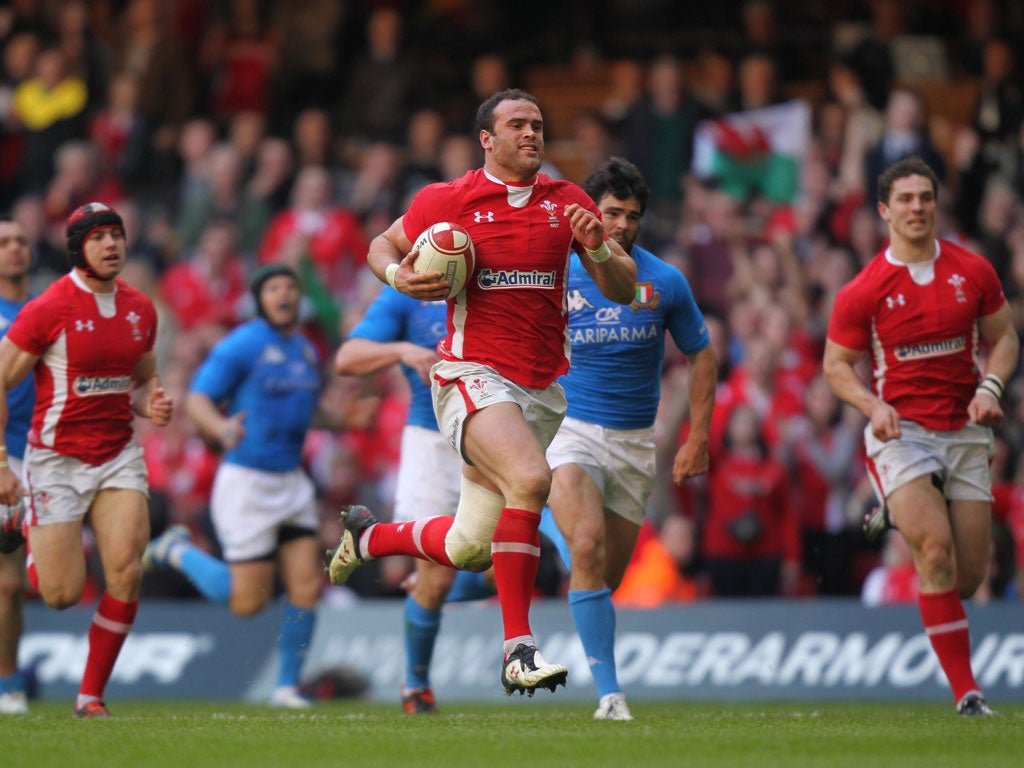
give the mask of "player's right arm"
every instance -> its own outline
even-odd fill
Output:
[[[422,301],[442,300],[446,298],[448,283],[441,279],[441,273],[435,272],[419,274],[414,271],[413,264],[418,252],[411,249],[413,244],[405,234],[404,217],[398,217],[390,227],[371,241],[367,257],[368,264],[375,275],[383,282],[390,285],[400,292]]]
[[[859,410],[870,420],[873,434],[878,439],[884,442],[901,436],[898,413],[893,407],[874,395],[864,383],[856,371],[855,366],[862,356],[863,352],[842,346],[831,339],[827,339],[823,362],[823,372],[825,378],[837,397]]]
[[[0,341],[0,445],[3,449],[0,454],[0,502],[9,506],[15,505],[26,492],[22,484],[9,467],[6,447],[2,442],[8,420],[7,393],[24,379],[33,368],[40,357],[22,350],[5,336]]]

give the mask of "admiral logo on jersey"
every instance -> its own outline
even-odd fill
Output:
[[[895,347],[894,354],[898,360],[922,359],[958,353],[966,349],[966,337],[962,335],[947,340],[904,346]]]
[[[478,285],[484,289],[510,289],[524,287],[530,287],[550,289],[555,288],[557,284],[557,272],[553,271],[527,270],[503,270],[481,269],[477,276]]]
[[[119,394],[131,391],[132,376],[78,376],[73,383],[73,390],[79,397],[113,394]]]

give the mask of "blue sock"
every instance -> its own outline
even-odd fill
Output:
[[[566,541],[559,530],[549,507],[545,506],[543,510],[539,529],[540,533],[544,534],[556,547],[564,566],[567,570],[571,570],[571,558],[569,548]]]
[[[301,668],[305,659],[313,633],[316,617],[315,610],[299,608],[285,601],[280,624],[280,632],[277,642],[279,661],[278,687],[299,685]]]
[[[231,578],[229,568],[227,564],[192,544],[186,544],[181,554],[179,569],[208,600],[216,604],[223,605],[228,605],[231,589]]]
[[[440,627],[441,615],[440,611],[427,609],[419,605],[410,595],[406,598],[404,607],[405,629],[405,646],[407,666],[406,671],[406,686],[411,689],[429,687],[429,672],[434,646]]]
[[[25,686],[24,676],[20,670],[8,676],[0,676],[0,694],[11,693],[24,690]]]
[[[597,591],[569,590],[568,599],[576,628],[581,641],[600,697],[621,690],[617,680],[614,655],[614,641],[616,617],[611,598],[611,591],[608,587]]]
[[[446,597],[446,602],[453,603],[477,600],[489,598],[495,594],[495,590],[487,581],[482,573],[467,571],[458,571],[451,587]]]

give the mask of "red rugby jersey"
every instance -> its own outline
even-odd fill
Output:
[[[474,243],[477,267],[463,292],[448,301],[447,334],[437,348],[444,360],[480,362],[496,369],[501,375],[525,388],[546,388],[569,368],[569,342],[566,328],[565,281],[570,250],[577,246],[564,209],[575,202],[600,215],[594,203],[578,185],[539,174],[532,185],[512,186],[478,169],[454,181],[429,185],[416,195],[403,219],[405,234],[413,243],[426,228],[443,220],[458,223],[468,231]]]
[[[896,409],[900,417],[937,432],[961,429],[968,422],[967,407],[980,380],[978,356],[980,339],[978,319],[998,311],[1006,301],[994,269],[984,258],[950,242],[939,240],[939,252],[933,261],[908,266],[892,259],[886,250],[876,255],[853,280],[838,292],[831,315],[828,338],[841,346],[869,353],[873,366],[873,392]]]
[[[151,299],[119,279],[114,294],[94,294],[73,272],[55,281],[49,288],[22,309],[6,335],[18,348],[40,357],[35,367],[36,400],[28,441],[31,446],[46,448],[94,465],[111,460],[127,445],[132,435],[131,397],[134,371],[143,354],[153,349],[157,328],[157,315]]]

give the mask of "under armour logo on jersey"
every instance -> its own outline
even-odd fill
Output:
[[[473,215],[475,223],[480,223],[484,222],[493,223],[495,215],[493,211],[488,211],[484,212],[480,211],[475,211]]]
[[[901,307],[907,305],[903,294],[898,294],[895,298],[888,296],[886,297],[886,301],[888,308],[892,309],[896,307],[897,305]]]
[[[587,308],[594,309],[594,305],[583,295],[579,289],[573,289],[567,293],[567,307],[570,312],[579,311]]]
[[[94,324],[92,320],[88,320],[84,321],[80,320],[75,320],[75,327],[76,331],[94,331]]]

